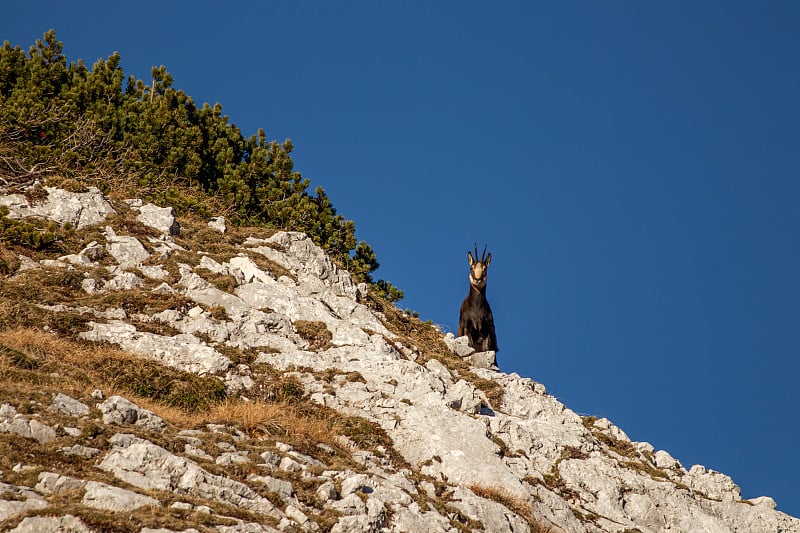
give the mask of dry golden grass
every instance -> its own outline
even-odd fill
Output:
[[[55,392],[63,392],[90,403],[91,391],[99,387],[106,396],[119,394],[154,412],[175,426],[198,429],[209,423],[220,423],[233,426],[255,437],[266,439],[278,438],[311,455],[319,453],[318,443],[325,443],[349,456],[350,450],[344,450],[337,436],[345,436],[362,449],[388,454],[399,466],[405,463],[393,450],[391,439],[378,425],[359,417],[343,415],[332,409],[315,404],[308,399],[300,383],[294,378],[287,378],[267,368],[263,370],[259,388],[249,395],[256,401],[225,397],[224,386],[218,378],[193,375],[166,367],[157,362],[122,351],[105,344],[91,344],[28,328],[0,331],[0,402],[7,401],[19,406],[21,398],[30,398],[47,405]]]
[[[489,486],[487,487],[473,484],[467,487],[476,495],[496,502],[501,504],[521,517],[531,526],[531,533],[548,533],[552,530],[533,515],[533,508],[530,502],[516,495],[510,493],[501,487],[497,486]]]
[[[210,423],[225,424],[238,428],[256,439],[277,439],[292,445],[295,449],[313,456],[320,455],[319,444],[325,444],[336,450],[345,458],[353,451],[343,447],[342,436],[347,438],[359,448],[387,455],[398,466],[408,466],[405,462],[393,449],[393,443],[386,433],[376,424],[359,417],[344,415],[332,409],[312,403],[307,400],[298,401],[293,399],[272,402],[262,401],[246,401],[239,399],[230,399],[207,410],[190,413],[178,409],[155,405],[151,409],[168,421],[180,427],[202,427]]]
[[[59,361],[66,363],[72,363],[81,366],[88,361],[101,359],[106,356],[118,355],[122,357],[130,357],[128,354],[101,344],[96,345],[88,344],[77,345],[78,343],[53,334],[28,328],[19,328],[0,332],[0,345],[21,351],[27,355],[41,361],[55,364]]]
[[[5,246],[0,246],[0,275],[8,275],[16,272],[20,265],[20,261],[17,254],[14,253]]]
[[[333,335],[323,322],[317,321],[297,320],[293,324],[298,334],[309,343],[308,349],[312,351],[323,351],[327,349],[331,346],[331,342]]]
[[[337,416],[332,412],[321,411],[313,414],[300,407],[294,402],[285,401],[273,403],[259,401],[253,402],[238,400],[230,400],[213,407],[208,411],[195,414],[182,414],[184,424],[203,425],[209,423],[226,423],[235,425],[252,436],[278,436],[292,440],[306,440],[311,443],[320,443],[335,444],[335,436],[341,434]]]
[[[18,328],[0,332],[0,376],[0,382],[3,386],[0,397],[13,397],[14,391],[22,392],[25,387],[60,392],[87,392],[99,387],[107,394],[118,393],[137,398],[150,398],[162,405],[191,410],[207,409],[225,398],[224,385],[218,378],[199,376],[166,367],[158,362],[128,353],[105,344],[95,344],[73,340],[66,337],[28,328]]]
[[[74,490],[60,493],[49,498],[51,505],[45,509],[29,511],[5,521],[0,521],[0,527],[4,532],[13,529],[26,516],[59,516],[72,515],[77,517],[94,532],[137,533],[144,528],[160,529],[164,528],[179,531],[190,528],[196,529],[202,533],[211,533],[217,530],[215,526],[235,526],[237,519],[249,522],[259,522],[274,526],[277,525],[277,520],[233,506],[207,500],[197,499],[187,495],[175,495],[158,491],[145,491],[145,493],[159,500],[162,506],[147,506],[123,513],[117,513],[94,509],[81,504],[83,490]],[[176,501],[187,502],[211,507],[215,513],[175,509],[169,506]]]
[[[263,436],[236,446],[259,453],[275,443],[268,433],[281,434],[281,439],[301,450],[319,452],[317,442],[331,442],[341,423],[327,411],[313,411],[308,407],[286,403],[269,404],[230,400],[210,408],[189,411],[165,404],[163,399],[142,397],[131,393],[127,379],[115,386],[113,379],[102,379],[116,367],[118,372],[127,376],[132,364],[148,366],[150,362],[104,345],[84,344],[49,333],[22,328],[0,332],[0,403],[9,402],[24,414],[39,414],[43,423],[78,426],[83,433],[78,439],[61,434],[52,443],[31,446],[29,441],[15,434],[0,434],[0,469],[4,474],[3,480],[12,484],[34,486],[40,471],[52,471],[78,478],[117,484],[112,475],[96,468],[94,460],[58,453],[58,447],[78,443],[103,449],[108,447],[108,440],[119,428],[102,424],[92,419],[77,419],[45,411],[55,392],[63,392],[92,405],[91,390],[100,387],[106,395],[121,394],[172,423],[162,434],[149,433],[132,426],[125,429],[176,453],[183,452],[183,441],[171,438],[180,427],[199,428],[210,422],[230,425],[247,430],[252,436]],[[192,501],[191,497],[154,491],[146,493],[162,501],[163,507],[137,510],[123,515],[84,508],[80,502],[82,491],[72,494],[60,494],[52,499],[52,507],[25,515],[77,515],[95,531],[138,531],[143,527],[170,527],[177,530],[192,527],[204,532],[216,524],[233,524],[227,519],[168,508],[172,500]],[[204,500],[196,500],[197,504],[210,505],[219,514],[251,521],[263,521],[264,517],[243,510]],[[204,466],[212,472],[244,482],[255,465],[225,467],[209,464]],[[351,469],[359,467],[343,453],[333,458],[332,464]],[[226,438],[224,434],[209,434],[207,448],[213,452],[215,442]],[[22,516],[0,523],[0,530],[12,529],[21,520]],[[36,466],[33,470],[13,472],[12,467],[19,463]],[[313,504],[314,487],[310,487],[307,504]],[[170,373],[177,380],[196,377]],[[168,375],[171,369],[161,369]]]
[[[191,216],[189,217],[181,217],[179,221],[181,228],[180,235],[175,237],[176,242],[185,248],[194,251],[201,250],[212,256],[219,256],[223,259],[228,259],[242,251],[241,245],[250,237],[261,239],[267,239],[279,231],[273,228],[261,227],[237,226],[231,223],[227,224],[227,231],[223,234],[210,228],[207,223],[207,219],[202,219],[198,217]]]
[[[286,268],[279,264],[271,260],[259,253],[249,253],[248,256],[258,267],[264,271],[272,274],[276,279],[285,276],[296,282],[298,279],[296,275]]]

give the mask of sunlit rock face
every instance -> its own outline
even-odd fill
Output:
[[[20,258],[20,269],[81,269],[83,294],[115,297],[47,307],[48,311],[77,314],[87,319],[79,339],[113,347],[172,369],[221,380],[230,395],[256,395],[264,365],[299,382],[312,404],[366,419],[385,431],[392,443],[370,451],[345,436],[338,439],[338,450],[326,445],[301,449],[281,441],[279,423],[247,435],[235,422],[182,427],[100,382],[92,394],[75,398],[65,391],[54,393],[51,404],[0,405],[0,434],[84,463],[86,468],[67,471],[21,462],[13,482],[0,483],[0,522],[13,531],[93,531],[79,511],[84,507],[109,514],[147,511],[153,516],[206,516],[217,531],[473,531],[659,532],[800,531],[800,520],[777,511],[771,497],[743,501],[738,486],[728,476],[697,465],[687,469],[667,452],[631,439],[609,420],[578,416],[531,379],[497,370],[492,352],[475,353],[465,341],[430,330],[444,349],[434,354],[430,346],[417,346],[384,315],[365,304],[364,290],[303,233],[280,231],[267,238],[249,238],[228,255],[181,248],[178,237],[182,230],[171,209],[129,200],[130,215],[160,235],[148,239],[105,224],[113,205],[96,190],[77,194],[48,188],[46,200],[32,207],[22,195],[0,197],[14,217],[41,217],[78,228],[102,228],[104,236],[69,255],[44,259]],[[146,306],[93,307],[92,301],[123,301],[126,293],[132,298],[182,298],[182,305],[152,311]],[[73,495],[69,514],[42,513],[56,494]],[[222,216],[209,221],[215,233],[226,232]],[[97,428],[108,428],[111,438],[94,439]],[[404,318],[414,329],[430,328],[417,320]],[[233,358],[231,350],[246,351],[250,358]],[[148,525],[140,530],[169,531]],[[247,511],[234,517],[233,508]]]

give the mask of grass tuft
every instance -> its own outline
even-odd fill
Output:
[[[296,320],[294,324],[295,329],[300,336],[309,343],[309,349],[312,351],[323,351],[331,347],[332,334],[325,324],[319,321]]]
[[[543,524],[535,517],[531,503],[520,497],[510,493],[501,487],[497,486],[489,486],[487,487],[473,484],[467,487],[475,494],[480,497],[494,501],[504,506],[525,520],[531,527],[531,533],[548,533],[552,530]]]

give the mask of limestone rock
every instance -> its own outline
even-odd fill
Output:
[[[138,207],[139,213],[137,219],[143,224],[167,235],[178,235],[180,232],[180,226],[175,217],[174,209],[171,207],[162,208],[150,203]]]
[[[79,437],[83,434],[80,428],[68,426],[62,426],[62,428],[61,428],[64,432],[66,434],[72,437]]]
[[[417,531],[429,533],[456,533],[458,530],[451,525],[449,519],[432,510],[424,511],[420,509],[418,504],[415,502],[407,507],[396,506],[393,510],[392,524],[396,531]]]
[[[166,427],[166,423],[151,411],[139,407],[134,403],[120,396],[112,396],[103,402],[96,405],[103,414],[103,422],[106,424],[113,424],[117,425],[128,424],[133,424],[148,430],[160,432]]]
[[[189,372],[200,374],[215,374],[225,371],[231,364],[230,360],[192,335],[184,334],[167,337],[145,332],[138,332],[134,326],[117,320],[105,324],[93,322],[88,323],[92,330],[79,334],[81,338],[97,342],[104,341],[119,345],[126,350],[156,359],[168,366]]]
[[[263,241],[268,246],[259,246],[259,241],[252,239],[246,241],[245,245],[253,246],[253,250],[275,261],[289,269],[298,273],[301,282],[308,285],[310,289],[316,292],[320,283],[329,288],[338,296],[346,296],[355,300],[357,288],[349,274],[335,266],[328,256],[305,234],[297,232],[278,232],[270,238]],[[281,254],[277,254],[275,249],[268,245],[277,245],[285,251]]]
[[[21,414],[17,414],[16,409],[8,404],[3,404],[0,408],[0,432],[5,433],[14,433],[26,438],[33,439],[43,444],[50,442],[56,438],[56,433],[54,429],[47,425]]]
[[[121,268],[127,268],[134,267],[140,264],[150,257],[150,254],[136,237],[130,236],[120,236],[108,225],[105,230],[105,235],[108,242],[106,248],[110,255],[112,255]]]
[[[179,531],[169,529],[165,528],[142,528],[138,533],[199,533],[199,531],[193,528],[186,529]]]
[[[58,517],[27,517],[22,520],[19,525],[10,531],[10,533],[42,533],[46,532],[71,533],[90,533],[93,531],[85,525],[80,519],[72,515],[66,515]]]
[[[41,268],[39,263],[28,257],[24,255],[17,255],[20,262],[20,265],[16,272],[17,275],[26,271],[35,270]]]
[[[144,276],[150,279],[159,281],[168,278],[169,272],[160,266],[158,265],[154,265],[150,266],[146,265],[139,265],[138,269]]]
[[[105,252],[104,246],[92,240],[82,251],[77,254],[70,254],[65,256],[59,257],[59,261],[66,262],[76,266],[91,266],[102,257]]]
[[[287,505],[285,511],[286,517],[294,521],[301,526],[305,525],[309,520],[308,516],[295,506],[291,505]]]
[[[603,432],[616,441],[631,442],[628,436],[618,427],[606,418],[599,418],[593,422],[593,427]]]
[[[174,294],[175,292],[169,284],[165,283],[162,283],[152,289],[152,292],[158,294],[166,294],[164,295]]]
[[[199,268],[206,269],[216,274],[220,274],[227,273],[227,268],[222,265],[213,259],[206,255],[203,255],[200,260],[198,266]]]
[[[300,472],[306,468],[297,461],[292,458],[288,457],[283,457],[280,462],[278,468],[283,471],[290,472]]]
[[[9,404],[5,404],[0,405],[0,421],[7,421],[11,420],[18,414],[17,409],[13,406]]]
[[[683,470],[682,465],[667,452],[663,450],[659,450],[654,453],[654,457],[656,465],[659,468],[667,470]]]
[[[483,401],[481,397],[473,387],[463,380],[459,381],[448,387],[445,394],[446,404],[450,408],[473,414],[479,414]]]
[[[68,447],[63,447],[58,449],[58,451],[66,455],[71,456],[77,456],[84,457],[90,459],[95,457],[101,453],[101,450],[92,447],[88,447],[78,444]]]
[[[328,506],[338,512],[349,516],[366,514],[367,509],[365,502],[357,495],[352,493],[336,501],[330,503]]]
[[[214,462],[219,465],[243,464],[251,462],[249,458],[245,453],[239,452],[225,452],[220,454]]]
[[[468,337],[464,336],[455,338],[452,333],[449,333],[443,337],[443,340],[447,346],[452,352],[460,357],[467,357],[475,353],[475,349],[470,346]]]
[[[227,229],[226,224],[226,220],[224,216],[219,216],[217,217],[213,217],[209,220],[208,225],[210,228],[223,234],[225,233]]]
[[[152,247],[155,255],[161,259],[169,258],[174,252],[181,251],[186,251],[182,246],[178,245],[170,235],[162,235],[159,237],[148,237],[148,241]]]
[[[94,279],[90,278],[86,278],[82,281],[81,286],[82,290],[88,294],[94,294],[103,291],[103,284]]]
[[[221,533],[277,533],[280,531],[287,531],[291,529],[290,525],[281,530],[275,529],[266,525],[255,523],[249,523],[241,521],[240,520],[238,524],[231,526],[217,526],[215,529]]]
[[[100,291],[129,291],[143,286],[143,280],[133,273],[118,269],[114,269],[112,269],[113,277],[109,280],[102,284],[102,287],[97,287],[97,285],[93,286],[94,291],[90,290],[86,291],[90,293]]]
[[[488,369],[497,369],[496,360],[496,355],[494,351],[488,351],[484,352],[476,352],[469,357],[468,359],[472,367]]]
[[[229,316],[241,316],[251,311],[246,304],[239,297],[219,289],[194,272],[189,265],[179,264],[181,278],[178,283],[184,290],[186,296],[198,303],[211,307],[223,307]]]
[[[317,497],[324,502],[326,502],[337,499],[339,495],[334,484],[330,480],[321,485],[317,488],[316,493]]]
[[[186,444],[184,447],[184,453],[203,460],[210,461],[214,461],[214,457],[207,453],[203,450],[194,445],[190,444]]]
[[[382,474],[379,470],[371,477],[368,488],[371,488],[371,494],[386,504],[390,505],[409,506],[414,500],[412,494],[416,495],[417,491],[416,486],[400,473],[390,474]]]
[[[351,494],[359,492],[371,492],[371,489],[368,476],[364,474],[356,474],[346,478],[341,485],[341,494],[343,498]]]
[[[279,495],[283,501],[288,501],[294,492],[293,486],[290,482],[267,476],[252,475],[247,479],[265,485],[267,489]]]
[[[0,482],[0,514],[0,522],[23,513],[30,511],[42,509],[49,506],[50,504],[33,491],[24,487],[19,487],[9,484]]]
[[[99,465],[101,469],[109,472],[119,479],[143,490],[164,490],[219,501],[255,512],[281,518],[280,514],[274,505],[243,483],[208,472],[192,461],[175,455],[148,441],[131,436],[118,434],[111,440],[115,447],[110,451]]]
[[[135,492],[95,481],[90,481],[86,483],[86,490],[81,503],[88,507],[116,512],[123,512],[132,511],[141,507],[152,505],[155,506],[161,505],[159,501],[151,497],[139,494]]]
[[[85,481],[68,476],[61,475],[53,472],[43,472],[39,474],[39,481],[34,488],[39,492],[46,495],[57,494],[67,491],[82,489],[85,485]]]
[[[757,506],[761,506],[765,507],[769,509],[775,509],[777,504],[773,498],[766,496],[760,496],[762,497],[753,498],[748,501],[752,504]]]
[[[50,187],[45,187],[48,196],[46,200],[30,204],[24,195],[18,194],[0,196],[0,204],[9,207],[9,218],[16,218],[38,217],[53,221],[63,225],[68,223],[79,230],[103,222],[107,217],[115,212],[100,190],[94,187],[89,187],[88,192],[77,193]]]
[[[737,501],[741,500],[740,488],[727,475],[707,469],[701,465],[694,465],[682,479],[691,488],[699,491],[713,499],[733,501]]]
[[[530,532],[530,528],[524,518],[517,515],[501,504],[478,496],[471,491],[463,487],[458,487],[452,497],[453,506],[460,510],[465,516],[482,523],[485,531],[490,531],[494,533],[507,533]]]
[[[237,280],[241,286],[241,284],[249,283],[255,279],[263,283],[273,281],[272,277],[261,269],[250,259],[246,256],[238,256],[230,259],[228,270]]]
[[[79,417],[88,415],[90,410],[89,407],[81,402],[61,393],[59,393],[54,396],[52,405],[50,406],[49,411],[68,415],[74,417]]]

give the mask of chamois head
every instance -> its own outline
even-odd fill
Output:
[[[473,258],[472,252],[468,251],[468,258],[470,269],[470,278],[469,278],[471,286],[478,290],[484,290],[486,283],[486,278],[488,267],[491,261],[491,252],[486,256],[486,251],[487,247],[485,246],[480,260],[478,260],[477,245],[475,244],[475,254]]]

